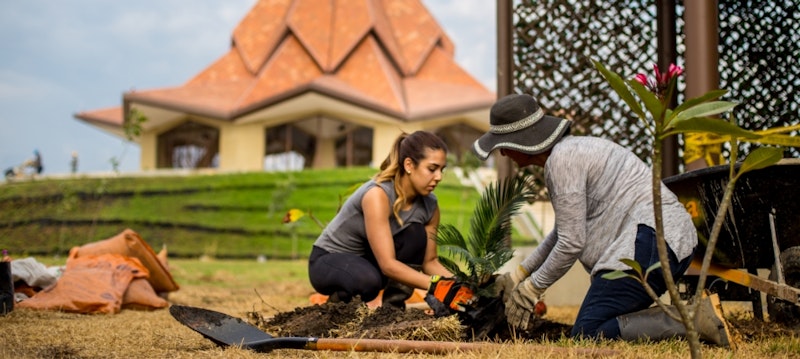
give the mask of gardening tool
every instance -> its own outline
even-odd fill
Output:
[[[188,306],[172,305],[169,312],[175,319],[221,346],[237,346],[258,352],[267,352],[277,349],[296,349],[342,351],[442,354],[458,351],[468,351],[501,348],[501,344],[403,340],[365,339],[300,337],[273,337],[241,319],[211,310]],[[617,352],[601,349],[577,349],[546,347],[542,346],[540,350],[544,352],[571,354],[580,354],[594,356],[611,356]]]
[[[300,337],[274,337],[262,331],[256,327],[238,318],[222,313],[206,309],[186,306],[172,305],[169,312],[175,319],[206,337],[221,346],[238,346],[258,352],[267,352],[277,349],[300,349],[315,350],[381,352],[418,353],[442,354],[459,350],[465,351],[489,348],[492,344],[430,341],[363,339]]]

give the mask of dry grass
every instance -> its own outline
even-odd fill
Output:
[[[45,311],[16,310],[0,318],[0,358],[218,358],[222,357],[241,358],[427,358],[431,357],[452,358],[559,358],[584,357],[587,349],[617,350],[619,358],[689,358],[688,346],[684,341],[676,340],[655,343],[597,342],[576,341],[568,339],[533,343],[519,341],[491,346],[475,352],[458,352],[442,355],[291,350],[278,350],[268,353],[257,353],[236,348],[221,348],[174,320],[166,310],[147,312],[125,310],[115,315],[84,315]],[[258,311],[266,316],[308,305],[308,296],[313,291],[305,278],[303,262],[288,266],[252,263],[232,269],[243,273],[239,276],[228,267],[212,272],[197,270],[195,266],[203,265],[190,261],[173,262],[173,272],[182,288],[168,297],[171,303],[204,307],[244,318],[249,311]],[[704,348],[704,358],[800,358],[800,339],[792,336],[774,336],[767,338],[743,338],[744,342],[736,352],[708,346]],[[569,324],[574,319],[577,307],[549,307],[548,318]],[[250,271],[263,273],[260,277]]]

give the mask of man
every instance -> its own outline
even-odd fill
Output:
[[[659,261],[656,242],[652,192],[652,170],[630,151],[608,140],[593,137],[569,135],[571,121],[546,115],[532,96],[513,94],[499,99],[490,111],[490,131],[474,142],[473,151],[482,160],[486,160],[491,152],[498,149],[521,167],[535,165],[544,168],[545,182],[555,213],[555,227],[535,250],[523,260],[517,269],[498,278],[498,286],[502,287],[508,323],[524,331],[536,316],[535,307],[547,288],[566,273],[578,260],[592,276],[591,285],[581,306],[571,334],[575,337],[636,339],[640,338],[661,339],[685,335],[685,326],[669,317],[660,307],[649,308],[654,302],[640,283],[631,278],[612,280],[602,278],[603,274],[616,270],[631,270],[620,259],[629,258],[638,261],[643,269]],[[662,185],[662,201],[665,236],[668,247],[670,270],[674,278],[679,278],[689,266],[697,244],[697,234],[690,217],[675,195]],[[703,339],[725,346],[729,345],[727,327],[718,309],[706,297],[698,312],[698,329]],[[659,268],[648,276],[648,283],[659,297],[667,288]]]

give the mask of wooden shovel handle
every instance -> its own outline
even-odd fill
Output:
[[[432,341],[398,340],[370,339],[325,338],[318,338],[308,342],[306,348],[314,350],[348,351],[371,352],[423,353],[430,354],[444,354],[456,351],[469,351],[490,348],[496,345],[491,343],[475,343]]]
[[[316,350],[374,352],[418,353],[431,354],[445,354],[458,351],[495,350],[508,347],[508,344],[490,343],[477,343],[433,341],[398,340],[330,338],[313,338],[306,343],[305,349]],[[594,348],[569,348],[539,345],[529,345],[530,349],[539,353],[549,353],[559,356],[609,357],[620,355],[618,351],[610,349]]]

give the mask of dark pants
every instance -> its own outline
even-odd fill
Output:
[[[591,285],[580,309],[571,333],[572,337],[607,338],[618,338],[620,334],[619,326],[616,317],[621,315],[635,312],[650,307],[654,302],[646,292],[642,284],[633,279],[628,277],[612,280],[603,279],[602,275],[611,271],[601,271],[592,277]],[[655,263],[659,262],[655,231],[651,227],[639,224],[635,245],[635,259],[641,266],[643,271]],[[675,280],[681,277],[688,267],[692,259],[693,254],[679,262],[671,248],[668,245],[669,262],[672,275]],[[648,275],[648,283],[657,295],[662,295],[667,290],[661,267]]]
[[[388,283],[388,278],[383,275],[373,254],[367,242],[367,253],[363,256],[347,253],[331,253],[314,245],[309,260],[309,279],[314,289],[321,294],[328,295],[336,294],[341,301],[348,302],[355,296],[359,296],[364,303],[373,300]],[[420,266],[424,259],[427,242],[427,234],[423,224],[412,223],[393,237],[396,259],[411,266]]]

